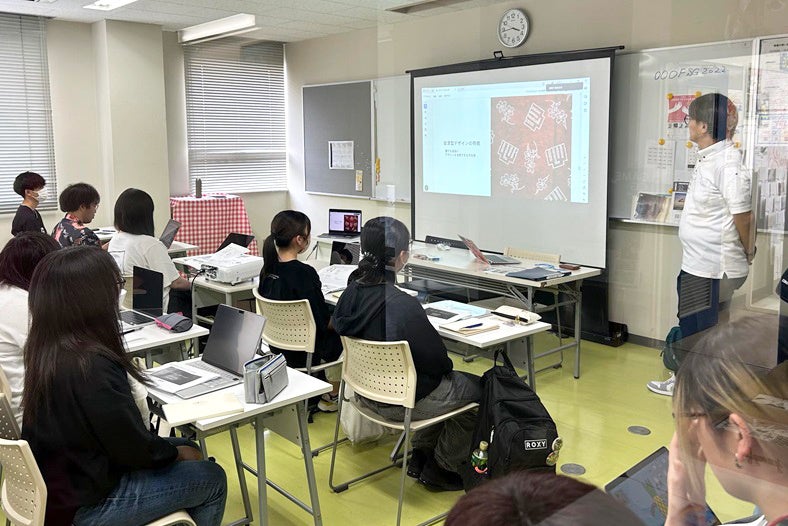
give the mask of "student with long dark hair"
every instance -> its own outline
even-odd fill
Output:
[[[408,340],[417,374],[416,402],[413,412],[413,419],[432,418],[481,399],[480,378],[468,373],[453,371],[453,366],[442,340],[416,299],[398,289],[395,285],[396,274],[408,261],[410,235],[407,228],[402,222],[390,217],[378,217],[368,221],[361,231],[361,247],[362,257],[357,270],[338,302],[333,317],[333,324],[339,334],[377,341]],[[412,442],[414,451],[407,473],[429,486],[445,490],[458,490],[463,488],[459,474],[462,464],[468,460],[470,443],[476,420],[476,412],[466,412],[458,416],[414,434]],[[404,408],[361,399],[364,403],[384,417],[400,421],[404,419]]]
[[[164,286],[163,295],[164,312],[180,312],[187,317],[191,317],[191,294],[189,281],[179,274],[164,245],[158,238],[154,237],[153,200],[149,194],[139,189],[129,188],[118,196],[114,209],[114,225],[117,231],[108,245],[108,250],[116,261],[124,276],[132,276],[133,266],[137,266],[162,273]]]
[[[32,277],[29,299],[32,322],[25,350],[26,373],[23,398],[24,418],[22,437],[29,442],[47,486],[46,525],[111,524],[117,526],[144,524],[180,509],[186,509],[200,526],[220,525],[226,497],[226,478],[223,469],[213,462],[202,461],[199,451],[184,439],[165,439],[150,433],[141,420],[131,392],[128,376],[146,382],[125,351],[118,326],[118,297],[122,278],[110,255],[92,247],[71,247],[51,253],[42,259]],[[90,286],[86,286],[85,276],[89,276]]]
[[[264,265],[260,275],[259,293],[265,298],[282,301],[288,301],[305,299],[309,300],[317,331],[313,364],[338,360],[342,351],[340,337],[330,326],[330,315],[321,290],[321,281],[314,268],[299,261],[297,256],[307,250],[310,244],[311,223],[308,217],[300,211],[286,210],[278,213],[272,220],[270,234],[263,243],[263,251]],[[273,352],[280,352],[284,355],[289,366],[297,368],[306,366],[306,353],[273,348]],[[322,411],[336,411],[336,393],[324,395],[317,405]]]
[[[22,423],[21,403],[24,379],[23,349],[27,338],[30,319],[28,307],[28,291],[32,275],[38,263],[45,255],[60,248],[58,244],[49,236],[41,232],[28,231],[20,233],[9,241],[0,253],[0,312],[4,313],[0,319],[0,365],[8,381],[11,393],[10,405],[20,427]]]

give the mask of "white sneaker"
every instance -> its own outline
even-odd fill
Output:
[[[647,383],[647,388],[651,391],[658,394],[668,396],[672,396],[673,394],[675,383],[675,376],[671,373],[670,378],[664,381],[651,381]]]
[[[328,393],[322,395],[321,399],[318,403],[318,409],[323,412],[334,412],[338,411],[338,394],[333,395]]]

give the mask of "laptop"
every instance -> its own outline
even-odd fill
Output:
[[[667,448],[661,447],[644,459],[605,486],[605,491],[632,511],[648,526],[663,526],[666,520],[668,496],[667,489],[667,479],[669,456]],[[707,504],[704,525],[711,526],[722,524]]]
[[[522,263],[522,261],[516,258],[493,254],[483,254],[474,241],[460,235],[459,234],[458,236],[477,260],[492,265],[517,264]]]
[[[330,260],[330,265],[340,264],[349,265],[358,265],[360,256],[360,245],[357,243],[348,243],[340,241],[333,241],[332,246]]]
[[[217,253],[231,244],[235,244],[247,248],[255,238],[255,235],[236,233],[230,233],[221,244],[216,251]]]
[[[160,237],[160,241],[164,244],[166,248],[170,248],[181,226],[181,223],[171,218],[166,225]]]
[[[174,392],[179,398],[188,399],[241,383],[243,382],[244,364],[253,358],[260,346],[265,318],[258,314],[222,304],[218,308],[202,357],[182,364],[189,367],[203,370],[217,375],[195,385]],[[176,384],[189,383],[196,377],[186,369],[180,367],[181,363],[176,363],[163,368],[154,369],[149,371],[150,376]]]
[[[322,234],[318,237],[337,237],[354,238],[360,236],[362,225],[362,211],[360,210],[329,209],[329,218],[328,220],[329,230],[327,234]]]
[[[132,310],[120,310],[120,319],[123,332],[140,328],[155,323],[155,318],[163,315],[163,274],[158,272],[140,267],[134,266],[132,281]]]

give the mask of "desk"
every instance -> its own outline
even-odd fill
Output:
[[[264,526],[268,524],[267,509],[267,484],[313,516],[315,526],[321,526],[322,522],[306,418],[305,402],[308,398],[330,392],[332,388],[330,384],[295,370],[287,368],[289,384],[273,401],[265,404],[244,404],[243,412],[216,418],[201,420],[189,425],[196,432],[197,438],[204,447],[204,439],[209,436],[230,430],[233,448],[246,517],[231,524],[250,524],[252,520],[252,511],[244,473],[244,468],[257,475],[259,524]],[[304,460],[311,503],[311,507],[266,478],[264,428],[269,429],[300,446]],[[239,426],[255,422],[256,461],[257,469],[253,469],[242,462],[236,431]],[[152,389],[148,393],[157,402],[164,404],[175,401],[181,401],[177,396]],[[242,384],[228,388],[242,403],[244,400],[244,388]],[[294,415],[298,430],[293,430]]]
[[[200,247],[191,244],[178,241],[174,241],[167,251],[171,258],[186,256],[187,251],[196,250]],[[102,243],[105,243],[111,240],[117,230],[111,227],[103,227],[94,231],[94,232]]]
[[[523,260],[523,265],[507,265],[489,266],[475,259],[469,251],[461,249],[438,250],[436,245],[414,242],[411,257],[402,271],[403,275],[410,279],[428,279],[451,285],[456,285],[516,298],[524,304],[526,309],[534,311],[533,295],[536,289],[556,291],[566,294],[570,299],[567,303],[575,305],[574,337],[572,341],[534,356],[537,358],[572,348],[575,348],[575,379],[580,377],[580,352],[582,285],[583,279],[599,275],[601,271],[595,268],[582,267],[569,275],[544,281],[534,281],[509,277],[502,273],[492,273],[486,271],[495,267],[505,272],[511,271],[513,267],[532,267],[539,262]],[[412,256],[419,253],[440,258],[438,261],[419,260]]]
[[[197,315],[197,309],[201,307],[215,305],[222,303],[232,306],[235,300],[247,300],[254,299],[253,290],[257,288],[259,283],[259,277],[233,285],[221,282],[206,279],[205,276],[200,276],[194,279],[192,290],[192,312],[195,323],[200,322],[209,324],[213,323],[212,319]]]
[[[135,331],[128,333],[123,336],[124,345],[128,353],[137,355],[145,353],[146,367],[151,367],[152,363],[151,351],[158,348],[180,343],[190,339],[194,340],[194,348],[197,349],[197,338],[210,334],[208,330],[195,324],[192,328],[187,331],[179,333],[169,331],[155,325],[149,325]]]

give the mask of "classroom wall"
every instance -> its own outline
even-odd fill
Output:
[[[410,207],[349,198],[310,195],[304,191],[303,148],[303,120],[301,112],[301,89],[302,85],[357,80],[403,74],[406,70],[488,58],[501,47],[494,31],[502,12],[509,7],[523,8],[532,16],[532,31],[524,47],[504,53],[509,55],[622,45],[632,50],[754,37],[784,32],[788,21],[788,6],[783,3],[730,0],[667,1],[633,0],[563,0],[556,2],[519,0],[390,25],[380,25],[376,28],[289,44],[286,48],[288,96],[288,178],[290,206],[304,211],[312,218],[314,230],[326,230],[326,208],[331,207],[361,208],[367,217],[383,214],[393,215],[410,225]],[[610,272],[610,319],[628,324],[630,333],[661,340],[675,322],[676,304],[675,279],[681,260],[680,246],[675,229],[611,222],[608,237],[608,268]]]

